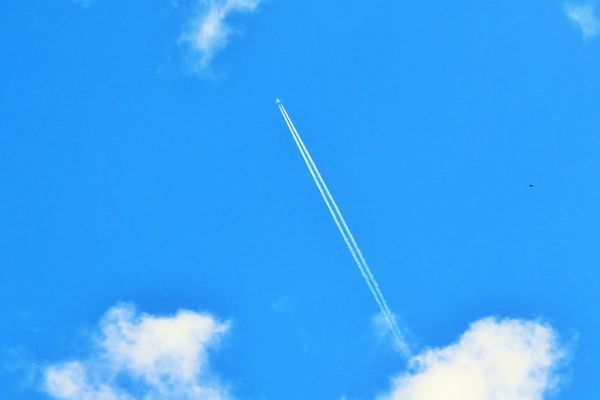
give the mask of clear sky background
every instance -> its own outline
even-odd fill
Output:
[[[184,40],[195,14],[193,1],[109,1],[32,0],[7,2],[0,11],[0,344],[1,352],[0,397],[4,399],[45,399],[37,378],[42,365],[84,357],[101,315],[120,302],[134,303],[141,312],[170,316],[180,308],[209,313],[232,326],[211,360],[211,367],[239,399],[370,399],[389,389],[389,379],[405,369],[405,361],[380,337],[373,321],[377,310],[306,169],[273,101],[282,98],[355,234],[387,298],[416,350],[453,343],[475,321],[490,315],[549,322],[569,349],[569,362],[562,368],[560,390],[551,398],[587,400],[598,398],[600,346],[600,179],[600,30],[593,14],[573,16],[561,1],[492,2],[472,1],[383,2],[263,1],[254,11],[227,15],[232,32],[227,45],[205,59]]]

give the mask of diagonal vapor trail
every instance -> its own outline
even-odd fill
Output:
[[[408,346],[384,297],[366,261],[336,203],[320,173],[283,105],[279,100],[277,103],[280,111],[287,125],[317,187],[357,266],[383,315],[390,330],[395,338],[399,348],[405,356],[409,356],[410,352]]]
[[[309,154],[304,149],[303,143],[300,138],[296,133],[295,128],[284,109],[282,109],[282,113],[287,124],[306,164],[316,184],[318,189],[336,224],[352,256],[368,286],[374,296],[376,301],[381,309],[385,309],[385,308],[376,292],[372,282],[363,267],[355,248],[349,238],[347,232],[344,228],[340,220],[339,213],[336,209],[335,203],[331,203],[329,199],[327,187],[325,185]]]
[[[336,203],[318,169],[289,116],[283,104],[279,103],[280,109],[311,173],[341,233],[353,256],[358,256],[358,259],[354,258],[358,267],[367,283],[393,332],[399,337],[401,337],[400,331],[397,327],[393,314],[389,308],[377,283],[366,261]],[[340,222],[342,226],[338,226]]]
[[[305,162],[330,212],[360,271],[380,308],[381,308],[386,319],[391,314],[377,284],[369,270],[364,265],[366,263],[346,223],[320,173],[291,120],[282,104],[280,104],[280,109]]]
[[[400,350],[407,355],[409,354],[408,347],[398,327],[393,314],[390,310],[383,296],[375,279],[342,215],[309,153],[285,109],[281,103],[279,103],[280,110],[314,180],[330,212],[358,267],[381,311],[390,329],[395,337]]]

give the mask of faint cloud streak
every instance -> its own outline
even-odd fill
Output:
[[[600,33],[600,20],[596,14],[594,5],[590,3],[586,4],[569,4],[565,4],[565,12],[568,18],[579,27],[585,39],[590,39],[596,36]]]

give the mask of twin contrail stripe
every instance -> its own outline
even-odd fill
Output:
[[[319,191],[335,222],[355,261],[362,275],[373,294],[380,308],[384,309],[384,305],[380,302],[380,298],[376,295],[376,291],[362,265],[358,255],[347,234],[334,207],[335,207],[335,203],[331,203],[327,195],[328,191],[322,180],[319,177],[318,171],[314,167],[309,154],[305,152],[303,144],[300,140],[300,137],[295,133],[295,129],[284,108],[282,106],[281,110],[285,120],[299,149],[304,160],[316,184]]]
[[[366,261],[336,203],[321,175],[282,103],[280,101],[278,105],[281,113],[307,166],[312,177],[349,250],[355,262],[384,317],[388,326],[395,338],[399,348],[405,355],[409,356],[409,350],[405,340],[387,303]]]
[[[280,109],[298,145],[318,187],[322,187],[325,193],[323,197],[328,207],[333,209],[332,215],[338,226],[342,235],[347,242],[348,246],[352,254],[358,256],[358,259],[355,258],[357,265],[369,287],[383,314],[395,335],[401,337],[400,332],[395,321],[393,314],[390,310],[380,289],[366,261],[336,203],[307,149],[283,105],[280,102]],[[342,224],[341,228],[337,221]]]

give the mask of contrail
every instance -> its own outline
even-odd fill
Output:
[[[370,289],[376,301],[387,319],[391,314],[375,280],[370,272],[362,254],[333,198],[320,173],[289,116],[280,102],[280,110],[300,151],[315,182],[325,202],[349,249],[359,269]]]
[[[283,116],[291,132],[323,198],[357,265],[383,314],[390,329],[397,340],[399,348],[406,354],[408,354],[408,348],[397,325],[393,314],[390,310],[368,266],[354,238],[325,183],[323,179],[297,131],[285,109],[280,103],[279,105]]]
[[[409,352],[405,341],[397,325],[393,314],[390,310],[382,294],[376,281],[340,211],[307,149],[281,102],[278,102],[280,110],[297,145],[322,196],[356,263],[380,309],[402,352],[408,355]]]
[[[280,110],[286,121],[312,175],[339,229],[356,261],[357,265],[368,285],[391,329],[397,337],[401,337],[400,331],[397,327],[393,314],[390,310],[377,283],[348,226],[312,158],[284,107],[280,102]],[[359,260],[355,258],[358,256]],[[339,226],[340,222],[342,226]]]
[[[282,109],[282,113],[287,124],[306,164],[315,182],[320,193],[334,220],[362,275],[374,296],[376,301],[381,309],[385,311],[385,306],[381,301],[368,275],[364,269],[355,248],[350,240],[346,230],[343,226],[335,203],[331,203],[328,196],[329,192],[326,187],[308,152],[305,152],[305,148],[299,136],[296,132],[295,128],[284,109]],[[387,314],[383,314],[387,317]]]
[[[407,356],[410,354],[407,344],[385,299],[366,261],[336,203],[320,173],[283,105],[278,99],[277,104],[286,123],[325,203],[330,212],[352,256],[389,327],[396,340],[399,349]]]

